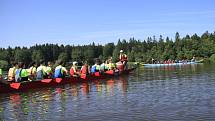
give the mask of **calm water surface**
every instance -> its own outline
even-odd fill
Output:
[[[32,90],[27,92],[19,93],[0,94],[0,120],[9,120],[13,121],[20,120],[95,120],[97,121],[112,120],[122,121],[127,120],[159,120],[205,120],[215,120],[215,65],[198,64],[198,65],[177,66],[154,68],[140,68],[131,74],[116,78],[85,83],[75,83],[52,88],[47,88]]]

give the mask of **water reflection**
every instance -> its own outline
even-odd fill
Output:
[[[90,99],[96,98],[97,96],[101,97],[110,96],[114,96],[116,92],[119,97],[121,94],[125,96],[127,88],[128,75],[124,77],[116,78],[105,80],[93,81],[82,83],[76,83],[60,86],[56,88],[51,88],[36,90],[29,92],[25,92],[15,93],[9,94],[7,100],[3,99],[6,95],[0,97],[1,98],[0,109],[1,113],[0,118],[8,120],[48,120],[52,119],[53,114],[55,114],[53,118],[54,120],[57,116],[57,119],[65,119],[67,110],[80,111],[80,105],[78,102],[90,103]],[[70,108],[73,107],[73,109]]]
[[[91,81],[83,83],[73,83],[52,88],[48,88],[40,89],[28,92],[7,94],[0,95],[0,120],[118,120],[166,120],[197,120],[201,119],[204,120],[215,119],[215,94],[214,96],[215,88],[215,74],[214,66],[210,65],[191,65],[187,66],[182,66],[154,68],[141,68],[134,73],[127,76],[127,75],[104,80]]]

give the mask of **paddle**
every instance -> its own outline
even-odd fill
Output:
[[[59,83],[62,81],[62,78],[55,78],[55,80],[58,84]]]
[[[42,80],[41,81],[41,82],[48,83],[49,83],[53,80],[51,79],[44,79]]]
[[[21,84],[22,83],[16,83],[18,82],[14,83],[11,83],[10,86],[11,87],[15,89],[19,89],[19,88]]]
[[[81,74],[81,76],[79,76],[83,79],[86,79],[86,74]]]
[[[114,71],[113,70],[109,70],[104,73],[112,75],[114,74]]]
[[[100,76],[100,72],[95,72],[94,75],[96,76]]]

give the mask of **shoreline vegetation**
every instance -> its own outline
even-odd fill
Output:
[[[76,61],[80,62],[87,61],[91,64],[93,64],[96,57],[102,60],[106,60],[107,58],[112,57],[114,62],[117,62],[119,53],[122,48],[128,56],[128,61],[138,63],[150,63],[152,58],[160,61],[169,60],[167,59],[176,60],[191,60],[195,56],[197,60],[204,60],[204,62],[210,61],[211,62],[215,62],[215,32],[211,33],[207,31],[200,36],[196,34],[190,35],[186,35],[185,37],[181,37],[177,31],[173,40],[168,37],[164,38],[160,34],[159,38],[154,37],[149,37],[145,40],[138,40],[134,38],[130,38],[129,40],[119,39],[117,44],[109,43],[105,45],[101,45],[93,43],[88,45],[78,45],[76,46],[72,45],[68,45],[48,44],[36,45],[29,47],[20,47],[10,48],[12,47],[4,48],[0,48],[0,66],[3,70],[7,70],[11,66],[11,62],[15,60],[16,61],[21,61],[29,65],[30,62],[35,61],[37,62],[43,58],[46,62],[50,61],[55,62],[60,59],[68,63],[66,64],[70,66],[71,61]]]

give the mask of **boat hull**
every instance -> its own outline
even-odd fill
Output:
[[[75,77],[69,77],[61,78],[47,79],[35,81],[30,82],[16,83],[0,83],[0,93],[4,93],[24,91],[38,88],[51,87],[53,87],[70,83],[75,83],[93,81],[109,78],[111,78],[115,76],[119,76],[125,74],[129,74],[134,68],[120,72],[116,73],[109,74],[111,73],[106,73],[99,75],[89,75],[85,77],[87,78]]]

